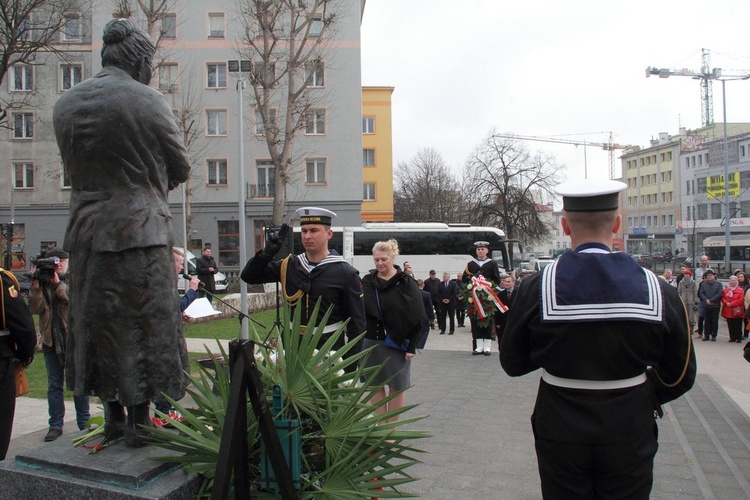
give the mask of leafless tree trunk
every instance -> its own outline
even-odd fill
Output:
[[[312,110],[315,103],[320,103],[323,95],[310,88],[317,71],[323,67],[328,38],[335,25],[337,0],[311,0],[304,2],[297,0],[237,0],[238,18],[245,34],[241,51],[252,64],[252,71],[249,78],[253,93],[254,105],[263,124],[263,136],[274,167],[273,225],[280,225],[283,221],[286,198],[286,186],[291,182],[295,138],[310,122],[308,115]]]

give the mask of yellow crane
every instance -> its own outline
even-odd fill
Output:
[[[622,145],[614,142],[613,137],[613,133],[609,131],[609,137],[608,142],[604,143],[596,142],[591,142],[583,140],[575,140],[559,138],[535,136],[494,134],[497,137],[532,141],[536,141],[563,144],[568,144],[585,147],[590,146],[599,147],[604,150],[609,152],[609,178],[613,179],[617,178],[615,171],[615,157],[614,152],[617,150],[634,151],[641,150],[640,146],[628,145]]]

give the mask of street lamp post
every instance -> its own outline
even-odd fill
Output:
[[[250,72],[250,61],[246,60],[239,61],[231,59],[228,63],[228,72],[237,74],[238,78],[236,87],[238,96],[238,160],[239,208],[239,262],[241,268],[247,260],[246,253],[246,189],[244,177],[244,129],[243,106],[243,92],[245,82],[241,74]],[[247,314],[248,308],[248,304],[247,285],[240,278],[240,310],[243,314]],[[249,331],[247,318],[240,314],[241,330],[241,339],[249,339]]]

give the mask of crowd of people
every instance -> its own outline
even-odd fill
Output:
[[[693,271],[683,263],[677,276],[673,277],[672,269],[666,269],[661,277],[669,284],[677,289],[686,310],[690,331],[701,341],[717,341],[720,316],[726,320],[729,336],[729,342],[741,343],[748,338],[748,321],[750,317],[750,283],[745,273],[739,268],[729,277],[727,286],[717,280],[715,271],[709,266],[708,257],[704,255],[700,257],[700,265]]]

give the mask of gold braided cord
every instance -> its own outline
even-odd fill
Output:
[[[291,254],[285,258],[281,261],[280,275],[282,291],[286,301],[288,302],[290,306],[295,306],[300,298],[301,298],[304,292],[300,289],[294,294],[290,296],[286,293],[287,288],[286,284],[287,276],[287,269],[289,261]]]
[[[653,371],[657,378],[661,384],[668,388],[672,388],[676,386],[681,383],[685,376],[689,365],[691,351],[692,349],[692,333],[690,327],[688,315],[687,310],[685,304],[681,301],[685,315],[685,320],[687,327],[686,329],[688,333],[687,340],[687,350],[685,363],[682,372],[678,378],[674,383],[669,384],[665,383],[658,373],[655,369]]]
[[[4,290],[0,289],[0,309],[2,312],[2,328],[7,329],[5,313],[4,294],[5,296]],[[20,287],[16,278],[13,274],[7,271],[0,267],[0,275],[6,275],[13,282],[16,287],[20,289]],[[2,282],[2,276],[0,276],[0,287],[3,287]]]

